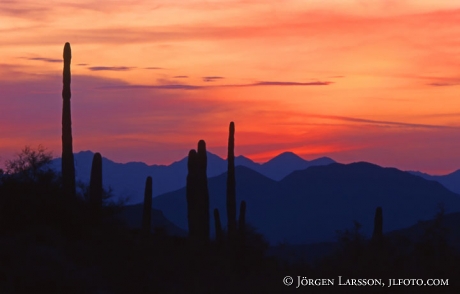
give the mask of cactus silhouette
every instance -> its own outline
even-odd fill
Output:
[[[63,75],[63,85],[62,96],[63,100],[62,123],[62,167],[63,189],[65,196],[71,197],[76,195],[75,182],[75,171],[72,144],[71,115],[71,109],[70,104],[71,92],[70,88],[71,78],[70,66],[71,60],[71,49],[69,43],[65,43],[63,55],[64,62]]]
[[[215,228],[216,240],[218,244],[222,244],[223,242],[223,233],[220,218],[219,212],[217,208],[214,209],[214,214]]]
[[[234,240],[236,235],[237,226],[236,219],[236,189],[234,155],[234,137],[235,129],[234,122],[231,122],[229,126],[228,152],[227,161],[228,161],[227,182],[227,196],[226,200],[227,210],[227,223],[229,240]]]
[[[375,212],[374,225],[374,229],[372,239],[375,242],[381,242],[383,238],[383,222],[382,209],[381,207],[377,207]]]
[[[188,216],[189,236],[194,239],[206,242],[209,241],[210,226],[209,215],[209,195],[207,183],[207,163],[206,146],[204,140],[200,140],[198,144],[198,152],[192,149],[189,153],[188,160],[188,172],[186,184],[186,192]]]
[[[93,212],[93,217],[99,218],[102,210],[102,198],[103,194],[102,175],[102,158],[100,153],[95,153],[93,157],[91,172],[90,180],[89,195],[89,200],[92,212]]]
[[[204,140],[200,140],[198,143],[197,158],[197,169],[198,191],[198,210],[199,212],[197,217],[198,221],[198,230],[199,238],[204,241],[209,241],[210,227],[209,202],[209,195],[207,181],[207,160],[206,145]]]
[[[153,194],[152,189],[152,177],[148,176],[146,179],[144,198],[143,210],[142,223],[142,233],[146,236],[150,233],[151,229],[151,221],[152,199]]]
[[[189,236],[194,239],[197,235],[197,155],[196,151],[193,149],[189,151],[188,158],[188,162],[187,166],[188,168],[188,172],[186,180],[186,189],[187,211],[188,224],[189,232]]]

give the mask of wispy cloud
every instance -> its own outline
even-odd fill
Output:
[[[114,85],[98,87],[98,89],[127,89],[125,90],[134,89],[154,89],[173,90],[191,90],[202,89],[206,87],[200,86],[181,84],[164,84],[162,85]]]
[[[205,82],[212,82],[218,80],[224,79],[224,77],[218,76],[205,76],[207,77],[202,77],[202,80]]]
[[[240,85],[243,86],[320,86],[329,85],[333,83],[334,82],[327,81],[321,82],[323,81],[308,82],[304,83],[300,82],[289,82],[271,81],[263,81],[255,83],[246,85]]]
[[[389,121],[385,121],[365,119],[352,117],[337,116],[331,115],[308,114],[308,116],[312,117],[328,119],[345,121],[362,123],[366,123],[384,125],[389,125],[406,127],[417,128],[443,129],[460,129],[459,127],[452,126],[438,125],[419,124],[415,123],[409,123]]]
[[[40,5],[36,3],[31,2],[25,3],[20,3],[20,1],[0,1],[0,15],[11,17],[27,19],[42,20],[52,12],[52,8],[50,6],[46,6]]]
[[[94,71],[128,71],[136,67],[117,66],[96,66],[94,67],[88,67],[89,70]]]
[[[460,112],[455,112],[451,113],[434,113],[430,114],[418,115],[418,117],[442,117],[440,118],[447,117],[460,117]]]
[[[198,85],[174,84],[148,85],[135,85],[135,84],[119,86],[111,86],[101,87],[101,89],[109,89],[114,88],[121,89],[144,88],[160,89],[183,90],[208,89],[214,88],[237,87],[249,87],[272,86],[324,86],[332,84],[333,82],[326,81],[324,82],[316,81],[318,82],[308,82],[304,83],[298,82],[279,82],[273,81],[269,82],[267,81],[258,82],[247,84],[238,84],[208,85],[204,86]],[[178,76],[181,77],[186,77],[184,76]]]
[[[86,66],[89,64],[83,63],[80,63],[76,65],[80,66]]]
[[[266,118],[276,117],[285,122],[277,122],[276,125],[306,125],[310,126],[314,125],[329,126],[344,125],[340,122],[349,122],[358,123],[357,126],[370,125],[389,128],[388,127],[420,128],[433,129],[451,129],[460,130],[460,126],[423,124],[381,120],[363,119],[364,118],[335,115],[330,115],[297,111],[288,111],[284,110],[268,111],[263,110],[261,111],[257,111],[256,114]],[[422,115],[418,117],[432,117],[437,116],[441,117],[450,116],[459,116],[460,113],[451,113],[445,114]],[[327,124],[319,123],[314,120],[310,121],[310,119],[330,120],[339,121],[339,124]]]
[[[428,83],[427,85],[439,87],[452,86],[458,85],[459,84],[451,83],[438,83],[440,82],[436,83],[436,82],[434,83]]]
[[[160,70],[165,68],[159,67],[146,67],[143,69],[154,70]]]
[[[188,76],[184,75],[178,75],[180,76],[175,76],[172,78],[180,78],[180,79],[184,78],[188,78]]]
[[[64,61],[61,59],[56,59],[40,57],[23,57],[23,59],[31,60],[36,61],[42,61],[52,63],[61,63]]]
[[[460,85],[460,78],[456,76],[414,76],[417,78],[422,80],[429,81],[426,85],[437,87],[441,87],[450,86]]]

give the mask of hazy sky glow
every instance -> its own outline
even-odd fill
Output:
[[[183,157],[203,138],[209,150],[225,158],[230,120],[236,123],[236,154],[243,154],[256,161],[263,161],[284,151],[293,151],[308,160],[327,155],[340,162],[367,161],[386,166],[443,174],[460,169],[460,2],[447,0],[309,0],[187,0],[117,0],[113,1],[51,0],[46,6],[34,0],[4,0],[0,5],[0,160],[9,159],[27,144],[44,144],[57,157],[61,156],[62,53],[65,42],[70,42],[72,49],[72,114],[74,151],[93,150],[118,162],[143,161],[149,164],[168,164]]]

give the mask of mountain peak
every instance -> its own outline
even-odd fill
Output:
[[[305,160],[296,154],[292,152],[288,151],[289,152],[284,152],[274,157],[265,163],[263,164],[266,164],[276,162],[303,162],[307,161]]]

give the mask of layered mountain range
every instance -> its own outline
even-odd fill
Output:
[[[419,173],[402,171],[395,168],[384,168],[370,163],[362,162],[347,164],[341,164],[325,157],[310,161],[305,160],[292,153],[284,153],[263,164],[258,164],[242,156],[236,157],[236,190],[237,204],[244,200],[247,204],[246,221],[273,245],[282,243],[299,244],[335,241],[338,230],[343,230],[353,227],[355,222],[360,223],[362,233],[368,236],[372,233],[375,209],[379,206],[383,208],[384,232],[388,232],[409,227],[420,221],[432,219],[442,206],[447,213],[460,211],[460,196],[447,188],[441,183],[454,176],[431,176]],[[104,184],[113,188],[114,195],[119,198],[128,196],[125,217],[135,226],[142,211],[143,188],[146,176],[152,176],[154,191],[153,208],[162,211],[157,213],[159,219],[180,235],[187,231],[187,210],[185,180],[187,173],[186,158],[167,166],[155,165],[150,166],[137,162],[122,164],[103,158]],[[208,183],[210,198],[210,209],[219,208],[224,227],[226,223],[226,160],[208,152]],[[75,154],[76,177],[83,182],[88,182],[93,152],[86,151]],[[60,165],[60,159],[55,159],[52,164],[57,170]],[[211,234],[214,225],[211,220]]]
[[[142,162],[117,163],[107,158],[103,157],[103,183],[106,189],[111,188],[116,198],[127,199],[126,204],[135,204],[143,201],[144,186],[146,177],[151,175],[153,182],[153,193],[154,197],[165,193],[179,189],[185,186],[187,173],[187,157],[168,165],[148,165]],[[320,158],[310,161],[305,160],[291,152],[285,152],[262,164],[256,163],[242,155],[235,158],[235,166],[245,166],[270,178],[276,180],[282,179],[293,171],[305,169],[311,166],[324,165],[335,162],[332,159],[325,157]],[[90,151],[83,151],[74,154],[75,168],[77,181],[85,183],[89,183],[92,160],[94,153]],[[227,171],[227,161],[214,154],[207,152],[208,161],[207,176],[211,177],[219,175]],[[56,170],[61,170],[61,158],[57,158],[52,161],[51,166]]]

